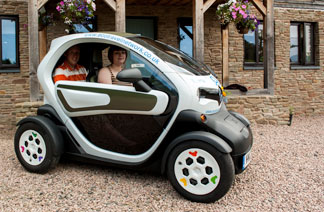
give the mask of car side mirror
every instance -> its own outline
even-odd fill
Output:
[[[139,69],[135,68],[131,68],[133,69],[125,69],[119,72],[116,77],[119,81],[128,82],[133,83],[134,86],[137,91],[148,92],[152,89],[142,80],[142,75]]]

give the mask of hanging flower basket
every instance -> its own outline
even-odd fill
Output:
[[[236,27],[239,33],[242,34],[247,34],[249,32],[249,28],[246,27],[239,23],[235,25],[237,26]]]
[[[250,30],[254,31],[257,27],[259,25],[259,21],[257,20],[255,15],[250,12],[252,4],[249,1],[245,0],[229,0],[226,4],[221,4],[217,7],[216,14],[217,17],[220,22],[221,26],[225,25],[231,22],[233,22],[236,26],[239,32],[239,33],[246,34]]]
[[[96,4],[93,2],[96,0],[61,0],[57,5],[56,9],[60,14],[61,18],[67,26],[65,30],[66,33],[70,34],[75,32],[76,31],[75,24],[81,24],[90,31],[91,31],[88,26],[91,20],[94,16],[94,12],[96,11]]]

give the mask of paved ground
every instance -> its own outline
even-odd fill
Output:
[[[13,141],[12,136],[0,138],[0,211],[24,211],[28,212],[39,211],[170,211],[283,211],[324,211],[324,116],[304,117],[294,118],[292,126],[253,126],[255,141],[253,152],[253,159],[247,171],[236,177],[235,183],[227,195],[217,202],[210,204],[195,203],[186,200],[176,193],[166,178],[147,174],[104,167],[82,164],[74,162],[67,162],[61,163],[53,170],[43,175],[29,173],[23,169],[16,158],[13,148]]]

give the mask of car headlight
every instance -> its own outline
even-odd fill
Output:
[[[222,101],[223,97],[221,88],[217,89],[209,88],[199,88],[198,91],[198,97],[201,98],[212,99],[218,101],[219,105]]]

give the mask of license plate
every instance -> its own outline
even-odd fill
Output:
[[[251,161],[252,157],[251,152],[251,150],[243,156],[243,165],[242,169],[244,170],[248,165]]]

